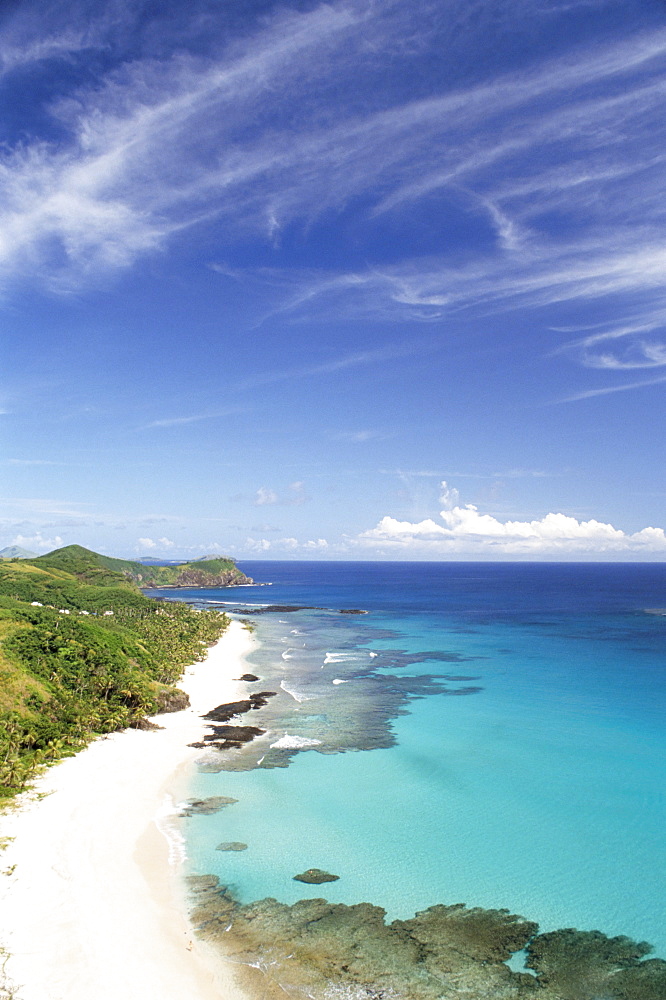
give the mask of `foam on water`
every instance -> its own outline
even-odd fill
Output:
[[[358,659],[358,653],[356,652],[351,653],[337,652],[327,652],[324,661],[324,666],[333,663],[341,663],[348,660],[357,661]]]
[[[271,748],[292,749],[303,749],[321,745],[320,740],[286,734],[278,740],[271,744]]]
[[[155,825],[168,844],[168,862],[170,866],[179,866],[185,863],[187,856],[186,841],[178,824],[178,820],[181,814],[181,806],[175,804],[173,799],[170,795],[166,794],[160,807],[154,818]]]
[[[299,691],[288,684],[284,679],[280,683],[280,688],[292,698],[300,704],[309,700],[312,700],[311,696]]]

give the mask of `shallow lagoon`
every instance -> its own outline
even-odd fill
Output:
[[[666,682],[663,636],[666,619],[643,610],[666,605],[666,569],[661,566],[424,566],[272,564],[242,566],[256,579],[273,580],[273,587],[204,593],[207,600],[308,604],[332,609],[365,608],[372,613],[361,617],[310,611],[255,616],[261,646],[252,663],[262,689],[286,681],[303,701],[284,694],[283,726],[273,699],[265,746],[288,735],[321,738],[320,751],[367,741],[368,718],[389,745],[362,752],[287,752],[270,767],[198,774],[194,795],[230,795],[240,801],[217,814],[187,820],[191,870],[216,874],[243,903],[269,896],[284,902],[324,895],[332,902],[372,901],[401,919],[437,902],[508,908],[538,922],[542,930],[570,926],[647,939],[666,957],[663,854],[665,753],[662,727]],[[310,890],[292,876],[314,866],[340,875],[340,881]],[[236,853],[215,851],[219,842],[245,842],[249,849]],[[423,651],[439,652],[444,658],[418,658]],[[252,714],[252,724],[262,725],[263,710]],[[376,699],[377,713],[369,715],[368,697]]]

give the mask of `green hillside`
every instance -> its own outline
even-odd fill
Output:
[[[183,705],[183,696],[174,686],[186,665],[202,658],[208,644],[218,638],[228,623],[224,615],[215,611],[199,612],[186,604],[157,602],[145,597],[130,577],[129,567],[140,566],[96,554],[76,545],[33,560],[0,561],[0,795],[11,795],[23,786],[38,766],[75,751],[97,735],[140,723],[144,716]]]
[[[167,566],[145,565],[139,562],[120,559],[102,555],[77,545],[70,545],[29,561],[39,567],[64,570],[82,580],[101,586],[118,586],[118,573],[124,579],[145,588],[152,587],[219,587],[244,584],[252,582],[237,567],[233,559],[222,557],[208,557],[204,560]]]

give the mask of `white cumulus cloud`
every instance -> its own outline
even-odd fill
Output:
[[[582,521],[562,513],[549,513],[541,518],[528,521],[502,521],[490,514],[481,513],[474,504],[456,505],[440,511],[439,520],[428,518],[418,522],[402,521],[390,516],[383,517],[375,527],[361,533],[357,540],[363,546],[388,546],[396,550],[427,552],[440,556],[459,554],[525,556],[579,555],[584,556],[615,554],[636,555],[638,559],[666,553],[666,535],[663,528],[647,527],[634,533],[628,533],[610,524],[593,519]],[[442,482],[442,500],[451,500],[456,492]]]
[[[141,537],[137,539],[138,547],[141,549],[170,548],[174,547],[175,542],[166,537],[160,537],[159,539],[155,540],[149,537]]]
[[[270,550],[272,544],[270,540],[264,539],[257,539],[250,537],[248,537],[245,542],[244,549],[252,553],[263,552]]]
[[[315,550],[326,551],[329,546],[328,540],[320,538],[316,540],[309,540],[306,542],[304,547],[309,550]]]
[[[329,544],[326,539],[320,538],[303,542],[294,537],[289,536],[272,539],[248,537],[245,542],[244,549],[252,553],[272,551],[294,553],[300,551],[310,553],[314,551],[323,552],[328,550]]]
[[[254,506],[278,505],[285,506],[299,506],[308,500],[302,481],[296,481],[288,485],[287,493],[280,495],[275,490],[262,486],[256,492],[253,501]]]
[[[63,539],[59,536],[55,536],[51,538],[45,538],[39,531],[33,535],[29,536],[17,535],[13,538],[10,544],[29,549],[35,549],[43,552],[47,552],[60,547],[64,544]]]
[[[258,506],[271,505],[275,504],[279,502],[279,497],[274,491],[264,487],[260,487],[257,491],[255,497],[254,504]]]
[[[442,481],[440,488],[440,502],[446,509],[450,509],[456,506],[459,502],[459,492],[457,489],[449,487],[446,481]]]

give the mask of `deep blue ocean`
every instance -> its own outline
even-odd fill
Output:
[[[228,759],[233,771],[205,765],[196,778],[193,795],[227,795],[239,801],[213,816],[193,816],[186,825],[191,872],[216,874],[243,901],[272,896],[284,902],[322,894],[335,903],[369,901],[385,907],[390,917],[406,917],[437,902],[508,908],[540,923],[542,931],[571,926],[651,941],[657,954],[666,957],[666,732],[666,613],[666,564],[311,563],[243,562],[239,568],[266,586],[178,592],[178,598],[222,605],[254,623],[259,644],[249,666],[261,679],[254,688],[278,691],[266,707],[243,718],[267,732]],[[338,881],[309,887],[292,878],[312,866],[341,876]],[[244,851],[217,850],[228,842],[248,844]],[[262,605],[284,608],[257,614]]]

